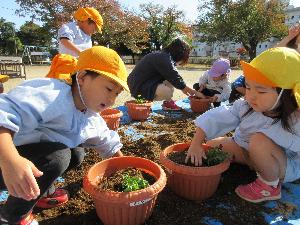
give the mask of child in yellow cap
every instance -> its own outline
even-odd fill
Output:
[[[102,31],[103,21],[102,17],[98,11],[95,8],[88,7],[84,8],[80,8],[74,13],[74,17],[75,21],[65,24],[60,28],[58,32],[59,46],[59,53],[64,54],[69,54],[73,56],[77,57],[81,51],[92,47],[92,43],[91,38],[92,34]]]
[[[4,88],[3,83],[7,81],[8,81],[9,77],[10,76],[0,74],[0,94],[4,92]]]
[[[281,183],[294,181],[300,177],[300,112],[297,110],[300,105],[300,55],[297,51],[287,48],[273,48],[262,53],[249,63],[241,61],[246,82],[246,92],[245,99],[240,99],[234,102],[232,106],[222,106],[211,110],[198,117],[195,121],[197,128],[187,155],[186,162],[190,158],[192,163],[196,165],[201,165],[202,159],[205,155],[201,145],[206,139],[208,145],[215,146],[222,144],[223,150],[232,153],[234,162],[245,164],[256,170],[258,175],[257,179],[250,184],[238,186],[235,191],[241,198],[251,202],[259,202],[267,200],[275,200],[281,198]],[[221,136],[235,129],[233,138]]]
[[[28,80],[10,91],[9,93],[0,95],[0,165],[2,173],[0,177],[0,189],[7,187],[10,195],[7,201],[3,206],[0,213],[0,223],[19,224],[29,224],[33,219],[31,211],[34,206],[49,208],[65,203],[68,199],[68,193],[63,189],[54,189],[53,182],[68,169],[73,168],[82,162],[84,155],[84,147],[90,147],[96,149],[103,158],[122,156],[120,138],[116,132],[108,129],[104,120],[100,117],[99,112],[113,105],[117,96],[121,93],[123,89],[128,90],[126,82],[127,74],[124,63],[115,51],[101,46],[95,46],[80,53],[71,85],[61,80],[45,78]]]

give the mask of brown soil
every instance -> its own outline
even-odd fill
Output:
[[[211,198],[203,202],[195,202],[186,200],[181,198],[176,195],[167,187],[158,195],[156,206],[151,217],[147,220],[145,224],[150,225],[193,225],[210,224],[205,220],[210,219],[219,222],[224,225],[241,224],[249,225],[258,224],[262,225],[266,224],[262,212],[268,210],[261,204],[253,204],[240,199],[233,191],[241,183],[245,184],[255,179],[255,172],[250,170],[245,166],[233,164],[223,175],[217,191]],[[197,114],[189,113],[184,113],[180,118],[170,115],[168,117],[162,116],[154,117],[151,123],[146,122],[131,124],[123,126],[119,129],[119,133],[124,146],[122,150],[125,155],[141,156],[159,163],[159,157],[161,150],[172,144],[182,142],[190,141],[195,131],[193,120]],[[82,189],[82,179],[87,170],[95,163],[102,160],[93,149],[87,149],[87,155],[83,163],[79,168],[69,171],[64,175],[65,181],[64,186],[70,193],[70,199],[68,203],[60,207],[41,211],[33,210],[41,224],[58,224],[71,225],[82,224],[89,225],[102,224],[96,214],[93,201]],[[134,141],[124,131],[130,126],[134,128],[144,135],[144,138]],[[292,207],[283,205],[282,204],[281,211],[290,211]]]
[[[103,177],[99,182],[98,187],[100,191],[107,191],[124,192],[124,188],[125,189],[123,185],[125,181],[125,176],[129,176],[132,178],[138,178],[144,180],[148,182],[147,186],[151,185],[155,182],[155,178],[149,174],[136,168],[130,168],[132,167],[120,170],[116,172],[107,177]],[[143,188],[138,188],[141,189]]]

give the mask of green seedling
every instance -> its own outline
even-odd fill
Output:
[[[203,164],[206,166],[213,166],[221,163],[230,158],[230,154],[228,152],[222,151],[222,145],[218,146],[220,147],[212,147],[206,154],[206,159],[203,160]]]
[[[138,104],[142,104],[146,102],[146,99],[145,99],[140,95],[139,94],[135,100],[136,103]]]
[[[126,174],[126,175],[123,176],[123,180],[122,185],[123,192],[129,192],[138,190],[143,189],[149,186],[149,182],[146,180],[138,177],[130,176]]]

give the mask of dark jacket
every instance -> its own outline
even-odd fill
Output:
[[[129,75],[127,81],[131,94],[135,98],[139,95],[148,100],[153,100],[155,96],[155,92],[158,85],[162,83],[165,80],[169,81],[174,87],[181,90],[187,86],[179,74],[175,66],[175,63],[172,59],[169,53],[161,51],[163,52],[156,52],[150,53],[143,57],[137,64]]]

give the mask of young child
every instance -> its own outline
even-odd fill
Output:
[[[178,38],[172,41],[166,48],[159,52],[152,52],[142,58],[134,68],[128,77],[128,85],[130,89],[131,95],[135,98],[141,94],[141,97],[151,101],[159,101],[164,100],[162,107],[164,110],[177,111],[182,109],[172,100],[174,88],[181,90],[185,95],[197,95],[199,98],[204,96],[200,93],[187,86],[178,72],[176,65],[183,65],[187,63],[190,51],[190,46],[184,41]]]
[[[294,25],[295,26],[290,27],[288,35],[281,40],[277,45],[277,47],[287,47],[292,48],[300,52],[300,20],[299,22]]]
[[[95,8],[87,7],[85,8],[80,8],[74,13],[74,17],[75,21],[65,24],[60,28],[58,32],[59,46],[59,53],[65,54],[69,54],[73,56],[77,57],[81,51],[92,47],[91,35],[97,32],[101,32],[103,24],[103,20],[101,16]]]
[[[254,203],[269,200],[281,199],[281,183],[294,181],[300,177],[300,112],[297,110],[300,105],[300,54],[296,51],[289,48],[282,47],[270,49],[262,53],[254,59],[249,64],[241,61],[246,81],[246,92],[245,99],[241,99],[234,102],[232,106],[224,106],[213,109],[198,117],[195,122],[197,128],[186,158],[186,162],[191,157],[191,162],[200,166],[205,155],[201,145],[206,139],[208,145],[215,146],[223,145],[223,150],[232,153],[234,162],[246,164],[255,169],[258,176],[256,180],[250,184],[238,186],[235,191],[241,198]],[[226,133],[235,129],[233,138],[229,137],[221,137]]]
[[[4,88],[3,83],[9,80],[9,76],[5,75],[1,75],[0,73],[0,94],[4,92]]]
[[[229,103],[231,103],[240,98],[244,96],[246,92],[245,79],[244,75],[240,75],[233,83],[232,81],[231,87],[231,91],[229,99]]]
[[[199,83],[195,83],[193,86],[194,89],[200,92],[211,99],[212,102],[215,107],[220,106],[221,102],[228,100],[231,92],[231,89],[230,84],[228,80],[228,77],[230,73],[230,64],[229,60],[222,58],[215,60],[210,70],[206,71],[199,79]]]
[[[72,84],[70,85],[61,80],[45,78],[29,80],[16,87],[6,94],[0,94],[0,164],[2,175],[0,180],[1,188],[6,187],[10,195],[2,208],[0,215],[0,223],[19,224],[30,224],[34,220],[30,210],[36,205],[45,208],[50,208],[64,203],[69,199],[66,190],[53,188],[53,182],[67,170],[80,164],[84,157],[84,147],[90,147],[95,148],[103,158],[118,156],[122,156],[120,138],[116,132],[108,129],[104,120],[99,116],[99,112],[113,105],[116,98],[123,89],[128,90],[126,82],[127,74],[125,66],[121,59],[115,51],[101,46],[95,46],[80,53],[76,69],[76,73],[72,75]],[[41,197],[47,193],[47,197]]]

